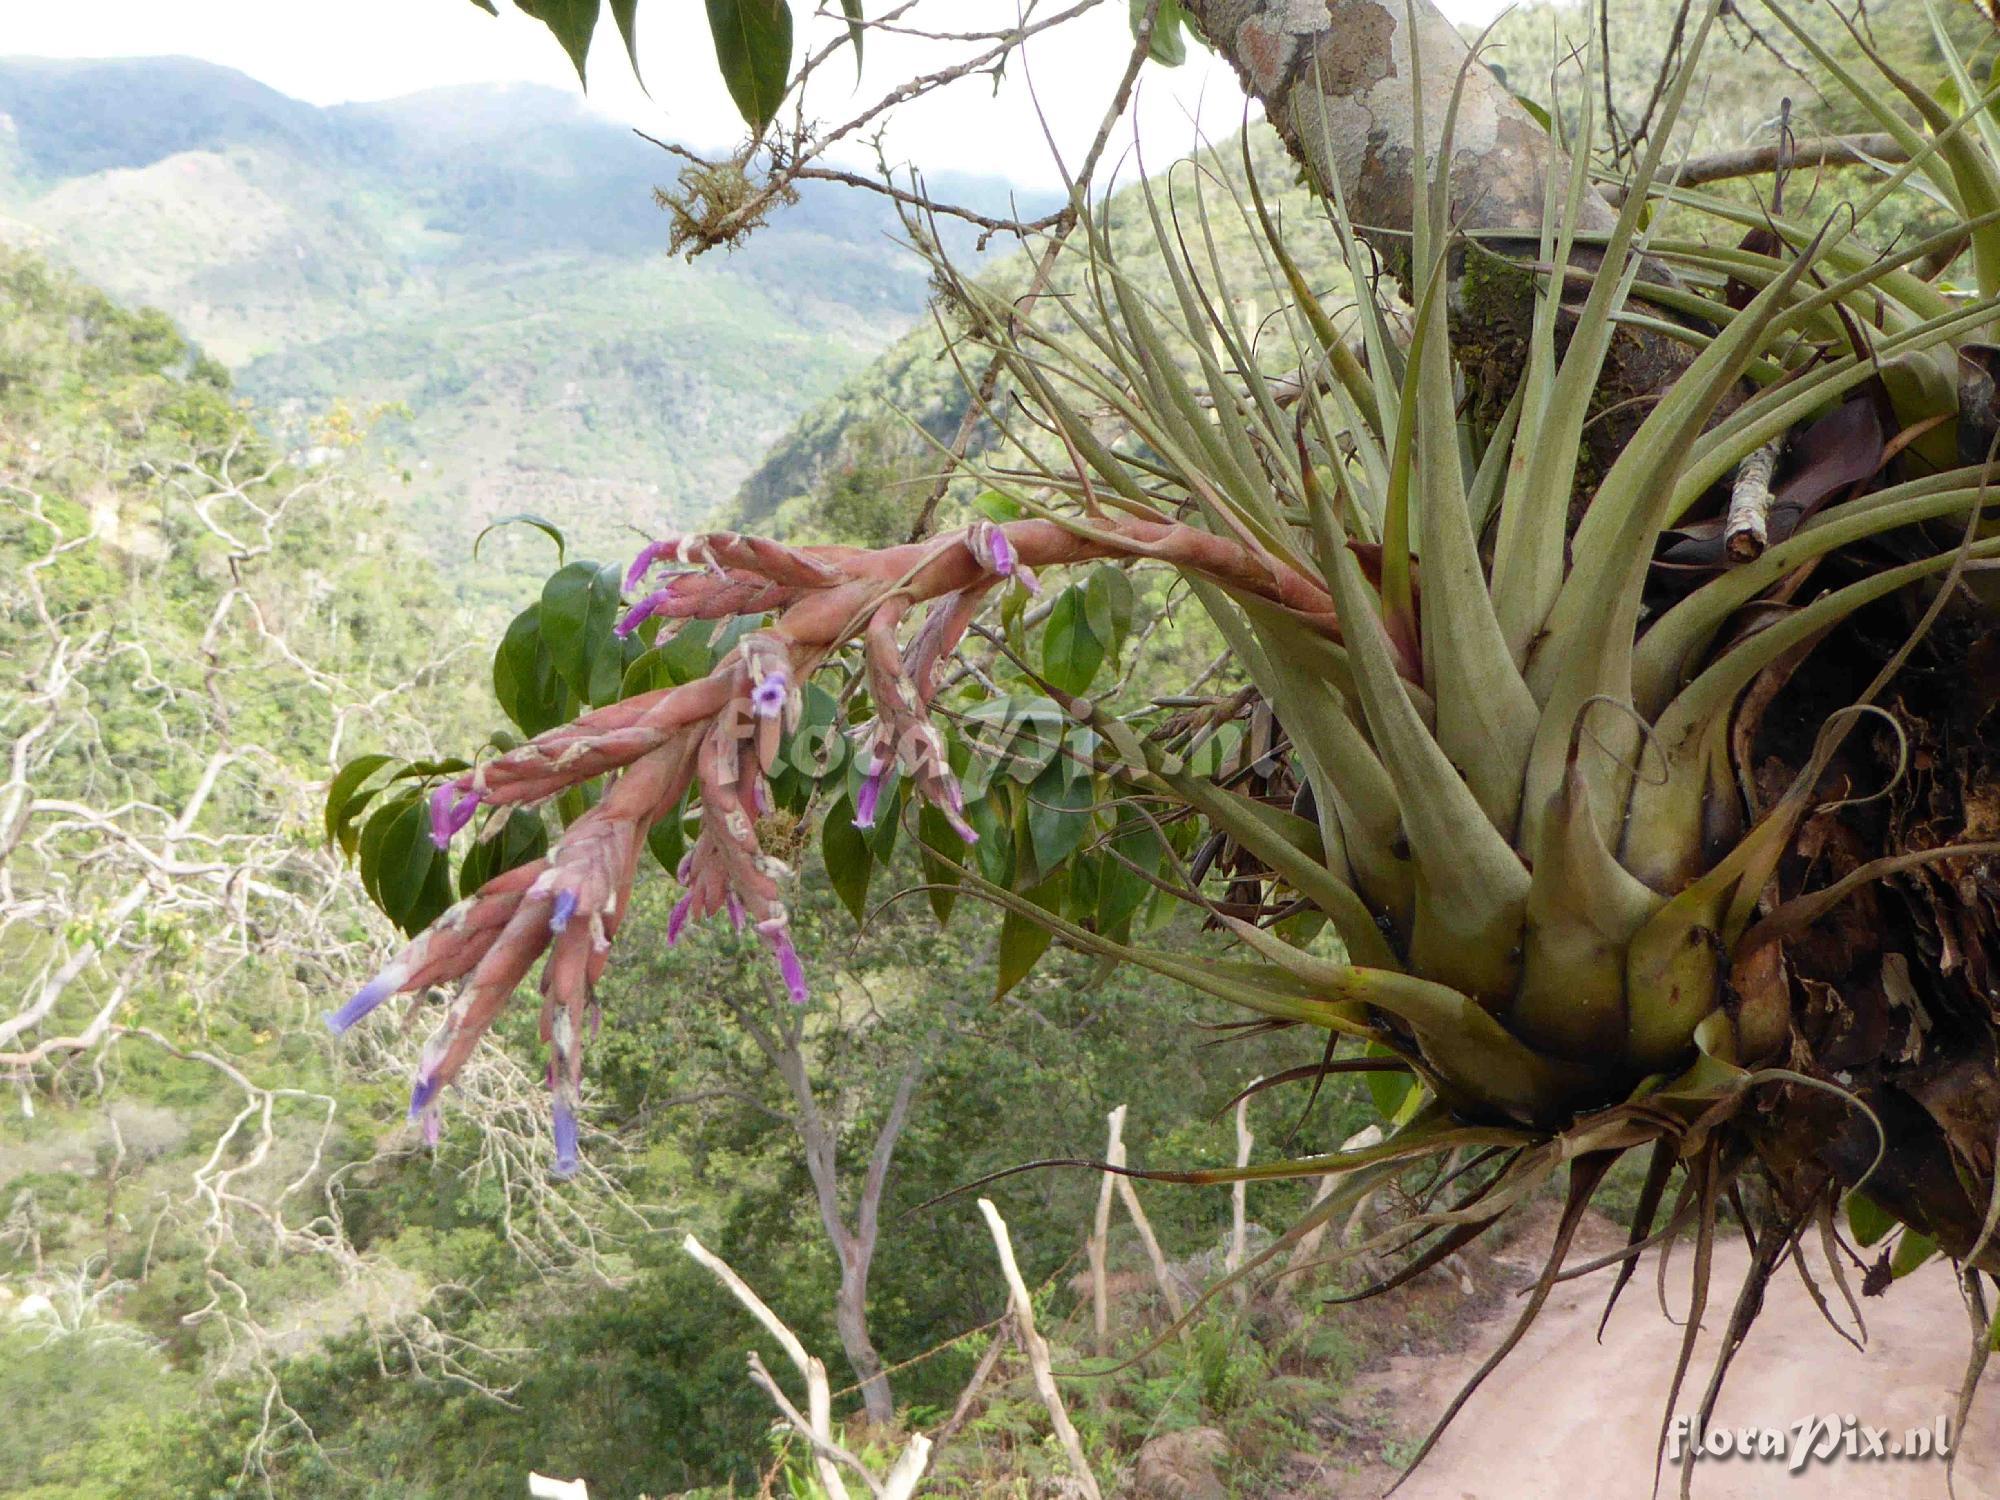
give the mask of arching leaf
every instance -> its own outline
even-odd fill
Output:
[[[474,541],[472,552],[475,561],[479,554],[479,548],[485,537],[493,531],[515,524],[529,525],[547,535],[557,546],[559,567],[565,562],[566,539],[560,527],[545,517],[531,512],[517,512],[499,518],[491,522],[480,531]]]

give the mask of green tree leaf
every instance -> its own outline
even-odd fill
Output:
[[[360,793],[363,784],[385,767],[394,762],[395,756],[383,753],[371,753],[356,757],[343,765],[330,782],[324,804],[325,837],[329,846],[337,844],[350,859],[355,853],[356,835],[352,826],[355,817],[376,792]]]
[[[1185,16],[1181,0],[1160,0],[1149,47],[1149,59],[1169,67],[1177,67],[1186,60],[1186,44],[1183,30]],[[1135,41],[1147,13],[1150,0],[1130,0],[1130,24]]]
[[[1411,1074],[1385,1071],[1363,1074],[1373,1103],[1384,1120],[1393,1120],[1405,1104],[1414,1085],[1414,1078]],[[1372,1057],[1390,1057],[1394,1055],[1387,1049],[1371,1042],[1365,1050],[1366,1055]]]
[[[1053,932],[1046,925],[1010,911],[1002,923],[998,946],[995,999],[1001,998],[1026,977],[1050,945]],[[1066,882],[1065,876],[1059,872],[1023,894],[1027,900],[1046,911],[1054,912],[1060,908]]]
[[[1906,1227],[1898,1239],[1891,1257],[1891,1271],[1893,1279],[1900,1279],[1912,1273],[1938,1254],[1938,1246],[1934,1240],[1914,1229]]]
[[[528,809],[512,808],[498,834],[475,841],[460,864],[457,887],[461,897],[470,896],[494,877],[544,856],[548,848],[547,829],[541,817]]]
[[[515,0],[517,7],[524,13],[544,24],[564,48],[577,72],[580,83],[588,83],[585,76],[587,57],[599,14],[599,0]]]
[[[1081,695],[1087,690],[1104,658],[1105,646],[1090,627],[1083,592],[1072,585],[1064,589],[1055,602],[1043,630],[1043,676],[1058,689],[1070,695]]]
[[[790,76],[793,24],[786,0],[705,0],[719,70],[738,111],[754,133],[760,133],[774,116]]]
[[[857,923],[863,921],[867,908],[867,894],[875,861],[867,835],[853,824],[855,805],[844,796],[827,814],[822,825],[821,840],[822,855],[830,884]]]
[[[567,720],[569,696],[541,631],[541,608],[538,603],[521,612],[510,624],[493,658],[492,685],[500,707],[523,734],[532,737]]]
[[[636,37],[636,18],[637,0],[609,0],[611,10],[632,67],[635,79],[639,81],[643,91],[644,83],[640,70]]]
[[[1897,1220],[1862,1192],[1850,1192],[1846,1199],[1846,1209],[1851,1232],[1857,1244],[1863,1248],[1872,1247],[1896,1227]]]
[[[654,824],[647,836],[647,847],[655,861],[670,875],[676,876],[687,848],[684,818],[685,800]]]
[[[624,673],[623,646],[612,633],[618,617],[622,569],[616,564],[579,561],[560,568],[545,584],[541,600],[540,628],[556,670],[579,700],[598,707],[616,700]]]
[[[1114,564],[1102,564],[1092,572],[1085,585],[1084,596],[1086,617],[1093,632],[1114,657],[1131,627],[1135,609],[1134,590],[1125,569]]]
[[[405,935],[414,936],[445,910],[452,897],[448,858],[431,843],[426,799],[420,791],[414,790],[379,806],[364,826],[360,842],[361,870],[365,889],[381,910]]]
[[[857,81],[861,73],[865,31],[863,24],[864,16],[861,0],[841,0],[842,8],[847,20],[849,37],[855,50]]]
[[[1127,925],[1155,888],[1143,876],[1158,873],[1165,859],[1165,845],[1149,823],[1129,811],[1120,818],[1106,844],[1106,859],[1099,885],[1097,924],[1099,932],[1114,933]]]
[[[1051,763],[1029,787],[1026,814],[1036,867],[1045,874],[1054,870],[1084,842],[1092,830],[1093,785],[1088,775],[1073,775],[1066,757]]]
[[[941,811],[925,803],[919,813],[920,863],[928,889],[926,893],[932,911],[940,926],[946,926],[956,905],[958,874],[965,857],[966,845]]]

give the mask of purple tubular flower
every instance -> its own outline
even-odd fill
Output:
[[[638,553],[628,571],[623,585],[627,592],[633,590],[660,559],[673,553],[677,544],[673,541],[654,541],[646,546]]]
[[[874,773],[864,778],[857,794],[853,824],[858,829],[873,829],[879,809],[879,802],[887,771]]]
[[[614,635],[621,639],[629,636],[641,625],[664,606],[670,597],[670,589],[662,588],[646,596],[631,608],[614,626]]]
[[[778,960],[781,974],[792,1002],[803,1006],[808,1000],[808,990],[802,963],[784,922],[781,918],[775,922],[759,925],[759,932]]]
[[[423,1113],[423,1132],[426,1144],[435,1149],[439,1144],[441,1136],[441,1112],[434,1105]]]
[[[556,1091],[552,1106],[555,1153],[553,1174],[561,1179],[575,1175],[579,1165],[578,1128],[575,1113],[561,1091]]]
[[[334,1035],[342,1035],[398,991],[403,976],[393,969],[382,972],[357,991],[353,997],[336,1011],[325,1013],[324,1021]]]
[[[788,674],[781,669],[773,669],[754,685],[750,695],[753,713],[758,717],[768,719],[778,717],[783,711],[788,697]]]
[[[435,1074],[420,1072],[414,1081],[409,1109],[409,1118],[413,1121],[418,1120],[432,1107],[441,1086]]]
[[[566,889],[559,892],[555,898],[548,923],[551,932],[557,934],[564,932],[575,911],[578,899],[575,891]]]
[[[680,938],[687,924],[693,900],[693,894],[683,895],[673,908],[670,914],[666,937],[669,946],[674,945]]]
[[[741,933],[746,919],[746,912],[740,900],[732,890],[725,895],[727,913],[735,931]]]
[[[431,793],[429,804],[432,842],[439,848],[448,847],[452,837],[470,821],[481,802],[483,796],[476,787],[460,792],[455,782],[444,782]]]
[[[1009,577],[1014,573],[1017,559],[1010,540],[1004,531],[996,526],[988,534],[990,550],[992,555],[992,571],[1000,577]]]
[[[944,799],[941,809],[948,823],[966,844],[978,843],[978,834],[963,817],[964,797],[961,786],[955,778],[947,778],[944,783]]]

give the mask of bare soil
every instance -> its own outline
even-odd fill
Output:
[[[1400,1500],[1644,1500],[1652,1493],[1655,1448],[1688,1303],[1693,1252],[1682,1243],[1668,1261],[1666,1302],[1676,1321],[1661,1312],[1657,1258],[1648,1255],[1598,1342],[1597,1328],[1610,1278],[1605,1272],[1559,1286],[1520,1345],[1472,1399],[1439,1445],[1397,1492]],[[1895,1284],[1885,1297],[1862,1299],[1867,1348],[1860,1352],[1829,1328],[1794,1268],[1773,1280],[1760,1318],[1731,1367],[1713,1426],[1790,1428],[1820,1413],[1885,1430],[1892,1441],[1953,1412],[1971,1344],[1971,1326],[1948,1265],[1938,1262]],[[1275,1496],[1371,1500],[1396,1480],[1402,1462],[1511,1325],[1548,1237],[1545,1223],[1473,1268],[1482,1289],[1440,1320],[1439,1297],[1452,1295],[1441,1279],[1424,1290],[1422,1308],[1381,1306],[1385,1316],[1404,1316],[1409,1352],[1389,1352],[1358,1378],[1356,1393],[1330,1425],[1350,1435],[1328,1455],[1299,1455]],[[1935,1458],[1836,1457],[1790,1472],[1788,1459],[1705,1458],[1696,1465],[1693,1492],[1699,1500],[1760,1500],[1796,1496],[1822,1500],[1945,1500],[1946,1464]],[[2000,1500],[2000,1360],[1995,1363],[1955,1444],[1957,1500]],[[1749,1253],[1733,1239],[1718,1244],[1709,1307],[1676,1410],[1691,1415],[1699,1406]],[[1852,1322],[1814,1242],[1807,1260],[1836,1317]],[[1614,1227],[1601,1219],[1586,1226],[1578,1260],[1618,1244]],[[1671,1463],[1661,1472],[1660,1495],[1678,1494],[1682,1473]]]

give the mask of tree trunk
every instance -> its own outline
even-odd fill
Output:
[[[838,1247],[842,1270],[836,1298],[836,1328],[847,1358],[861,1384],[864,1409],[871,1424],[891,1423],[894,1413],[892,1392],[880,1357],[868,1333],[866,1315],[867,1290],[873,1247],[848,1236]]]
[[[1337,182],[1352,221],[1388,269],[1408,286],[1417,138],[1414,79],[1421,83],[1424,148],[1439,151],[1455,88],[1460,90],[1449,167],[1451,220],[1459,231],[1487,231],[1486,249],[1504,251],[1514,230],[1518,249],[1531,255],[1538,248],[1549,175],[1565,190],[1570,160],[1428,0],[1187,0],[1187,9],[1323,194]],[[1466,276],[1467,255],[1457,251],[1452,259],[1454,350],[1478,414],[1489,423],[1503,410],[1526,364],[1526,345],[1533,318],[1533,281],[1529,274]],[[1601,416],[1586,429],[1586,478],[1607,468],[1651,408],[1646,398],[1670,384],[1694,357],[1691,346],[1666,334],[1625,326],[1614,333],[1593,403]],[[1612,229],[1618,213],[1592,189],[1583,195],[1576,231],[1602,233]],[[1595,247],[1579,246],[1570,264],[1593,272],[1602,260]],[[1671,282],[1666,267],[1648,266],[1647,276]],[[1412,65],[1410,6],[1415,14],[1415,61]]]
[[[1415,0],[1417,73],[1412,67],[1408,7],[1401,0],[1189,0],[1186,7],[1212,45],[1234,66],[1246,91],[1259,101],[1292,154],[1325,191],[1337,181],[1356,226],[1394,236],[1410,228],[1415,187],[1413,77],[1421,77],[1425,143],[1436,152],[1458,76],[1466,78],[1454,128],[1451,173],[1454,220],[1467,229],[1540,231],[1547,173],[1568,166],[1550,138],[1485,66],[1465,67],[1471,49],[1429,0]],[[1616,218],[1611,208],[1593,193],[1586,197],[1581,229],[1608,230]]]

